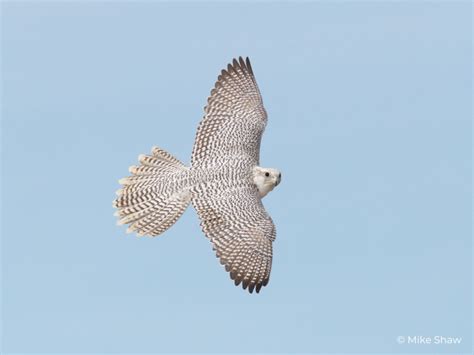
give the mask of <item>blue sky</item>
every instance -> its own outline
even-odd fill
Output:
[[[233,2],[229,3],[113,2],[2,2],[2,349],[4,353],[105,353],[233,352],[238,353],[291,352],[470,353],[472,332],[471,147],[472,51],[471,2],[432,2]],[[235,56],[250,56],[269,116],[261,153],[262,165],[281,169],[284,181],[263,201],[278,227],[270,284],[256,296],[235,288],[219,264],[192,208],[163,237],[138,239],[116,226],[111,205],[118,182],[137,158],[157,144],[189,164],[194,137],[208,95],[220,70]],[[396,337],[417,335],[462,337],[459,345],[398,344]]]

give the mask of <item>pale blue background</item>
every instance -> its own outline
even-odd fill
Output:
[[[471,81],[471,2],[416,2],[186,3],[144,2],[2,3],[2,180],[3,352],[385,352],[469,352],[471,348]],[[278,227],[270,285],[253,296],[233,286],[218,262],[192,208],[163,237],[138,239],[116,226],[111,205],[118,182],[139,155],[157,144],[188,163],[194,138],[206,98],[219,72],[233,56],[250,56],[270,119],[262,144],[262,165],[281,168],[284,182],[263,201]],[[398,335],[463,336],[461,345],[398,345]]]

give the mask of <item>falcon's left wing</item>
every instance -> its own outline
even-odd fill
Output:
[[[237,285],[241,283],[244,289],[248,288],[250,294],[255,289],[258,294],[262,286],[266,286],[269,280],[272,261],[272,243],[276,235],[275,227],[271,218],[264,209],[256,187],[248,183],[242,183],[235,186],[217,190],[213,189],[203,191],[193,200],[193,204],[201,220],[202,229],[211,241],[217,256]]]

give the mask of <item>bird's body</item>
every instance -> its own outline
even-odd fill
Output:
[[[113,204],[118,210],[119,224],[130,224],[128,231],[143,235],[158,236],[174,224],[191,202],[195,208],[201,220],[202,229],[211,241],[218,257],[237,285],[241,283],[252,292],[267,284],[269,279],[272,259],[272,243],[276,235],[274,224],[261,203],[261,199],[281,181],[279,170],[259,167],[259,153],[261,136],[268,120],[249,60],[238,59],[222,71],[208,100],[203,119],[199,125],[193,150],[191,166],[187,167],[171,155],[159,148],[153,147],[151,155],[139,155],[140,166],[132,166],[129,170],[132,175],[119,181],[124,185]]]

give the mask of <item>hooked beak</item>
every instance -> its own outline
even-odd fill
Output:
[[[281,180],[281,173],[280,173],[275,183],[275,186],[278,186],[280,184]]]

